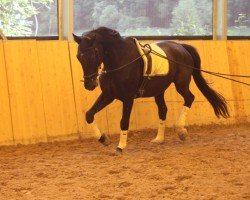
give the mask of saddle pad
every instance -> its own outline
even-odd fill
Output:
[[[148,54],[146,53],[150,50],[148,48],[144,48],[138,41],[138,40],[134,38],[134,40],[141,56],[142,56],[143,61],[144,65],[144,76],[163,76],[168,74],[169,70],[169,61],[156,55],[152,53]],[[156,44],[150,44],[151,49],[162,55],[167,56],[163,50]]]

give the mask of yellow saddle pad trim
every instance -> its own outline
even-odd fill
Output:
[[[149,49],[141,47],[140,43],[135,39],[135,42],[139,51],[139,52],[142,57],[144,65],[144,76],[163,76],[168,74],[169,70],[169,61],[156,55],[152,53],[149,54],[150,58],[151,57],[151,62],[148,58],[145,54]],[[167,56],[163,50],[156,44],[150,44],[150,47],[155,51],[162,55]],[[150,64],[152,63],[151,70],[152,71],[148,71],[149,64]]]

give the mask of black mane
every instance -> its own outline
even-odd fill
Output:
[[[112,29],[105,27],[100,27],[94,30],[93,31],[103,35],[108,35],[118,38],[116,37],[121,37],[119,32],[113,29]]]
[[[109,41],[120,39],[122,39],[122,38],[119,32],[113,29],[112,29],[105,27],[97,27],[99,28],[86,32],[85,32],[81,35],[86,36],[90,36],[92,38],[93,36],[97,36],[98,34],[99,38],[102,38],[102,40]]]

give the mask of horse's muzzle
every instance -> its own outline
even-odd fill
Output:
[[[98,86],[98,82],[97,79],[95,80],[89,81],[85,81],[84,84],[85,89],[90,90],[88,91],[92,91]]]

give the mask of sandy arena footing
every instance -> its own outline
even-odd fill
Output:
[[[20,145],[13,147],[0,147],[0,199],[4,200],[29,199],[27,200],[70,199],[115,199],[119,200],[138,199],[196,200],[231,200],[250,199],[250,125],[233,126],[193,128],[189,129],[189,141],[181,142],[171,128],[166,130],[166,140],[164,144],[153,144],[149,141],[155,136],[156,130],[133,131],[129,136],[127,150],[120,156],[113,156],[113,152],[118,144],[118,135],[111,137],[112,144],[106,148],[95,140],[91,139],[80,141],[57,142],[24,146]]]

